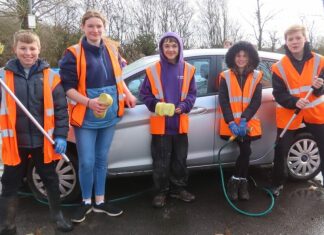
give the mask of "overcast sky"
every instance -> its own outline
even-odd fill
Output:
[[[278,30],[279,35],[283,38],[283,31],[289,26],[296,23],[301,23],[301,18],[310,25],[314,20],[316,30],[319,36],[324,36],[324,8],[322,0],[260,0],[264,5],[263,10],[265,14],[269,12],[279,12],[276,16],[268,25],[267,30]],[[228,6],[231,17],[235,19],[244,27],[248,29],[250,36],[253,32],[248,22],[249,19],[255,10],[256,8],[256,0],[228,0]]]

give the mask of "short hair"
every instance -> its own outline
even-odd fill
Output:
[[[88,10],[83,16],[81,22],[84,27],[86,21],[91,18],[96,17],[94,18],[99,18],[103,23],[104,27],[106,27],[106,20],[104,15],[98,11],[96,10]]]
[[[162,42],[162,44],[166,42],[174,42],[178,44],[179,44],[178,40],[174,37],[170,36],[169,37],[165,37]]]
[[[306,35],[306,28],[302,25],[301,25],[295,24],[297,25],[293,25],[286,29],[284,33],[284,37],[286,41],[288,35],[296,32],[302,32],[303,36],[306,38],[307,38]]]
[[[34,42],[36,42],[37,45],[40,50],[41,48],[41,46],[39,37],[37,34],[30,30],[20,30],[16,32],[15,31],[13,38],[13,46],[15,49],[19,41],[25,43],[30,44]]]

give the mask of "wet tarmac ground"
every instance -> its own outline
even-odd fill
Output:
[[[110,217],[106,215],[92,212],[87,216],[85,221],[75,226],[74,231],[67,234],[84,235],[99,235],[103,234],[116,235],[215,235],[252,235],[257,234],[268,235],[317,235],[324,234],[324,190],[318,186],[317,179],[305,182],[295,181],[288,181],[282,193],[275,201],[274,207],[270,214],[262,217],[251,217],[240,214],[232,209],[226,201],[222,192],[219,174],[217,170],[191,172],[188,190],[196,195],[196,201],[192,203],[187,203],[174,199],[169,199],[165,207],[161,209],[156,209],[150,206],[154,192],[150,189],[153,184],[150,174],[146,176],[109,179],[107,187],[107,194],[110,199],[115,199],[114,204],[124,210],[124,214],[118,217]],[[33,197],[21,197],[17,219],[19,235],[32,234],[43,235],[62,234],[54,230],[49,220],[48,207],[38,202]],[[259,212],[267,209],[270,204],[270,197],[263,191],[256,188],[250,182],[250,191],[251,197],[249,201],[235,203],[239,208],[253,212]],[[270,170],[258,168],[250,170],[250,174],[260,186],[267,184]],[[62,208],[67,218],[71,217],[75,209],[74,205],[67,205]],[[230,175],[228,169],[225,174],[227,179]]]

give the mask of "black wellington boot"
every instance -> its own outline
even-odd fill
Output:
[[[248,183],[247,179],[241,179],[239,186],[239,198],[242,200],[249,200],[250,198],[249,192],[248,189]]]
[[[60,201],[59,194],[58,190],[54,189],[46,189],[47,193],[48,201],[50,209],[52,220],[56,226],[56,229],[62,232],[69,232],[73,230],[73,226],[71,222],[67,221],[64,217],[62,211],[60,207]]]
[[[238,199],[238,190],[240,182],[240,180],[238,179],[234,179],[231,177],[228,182],[227,187],[227,194],[229,198],[233,201],[239,200]]]
[[[18,204],[18,199],[15,195],[11,197],[0,197],[0,235],[15,235],[17,234],[15,221]]]

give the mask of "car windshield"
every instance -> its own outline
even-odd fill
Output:
[[[150,56],[144,57],[130,64],[123,68],[123,73],[126,74],[137,70],[141,68],[145,67],[150,64],[158,60],[159,58],[159,56],[157,55],[152,55],[154,56]]]

